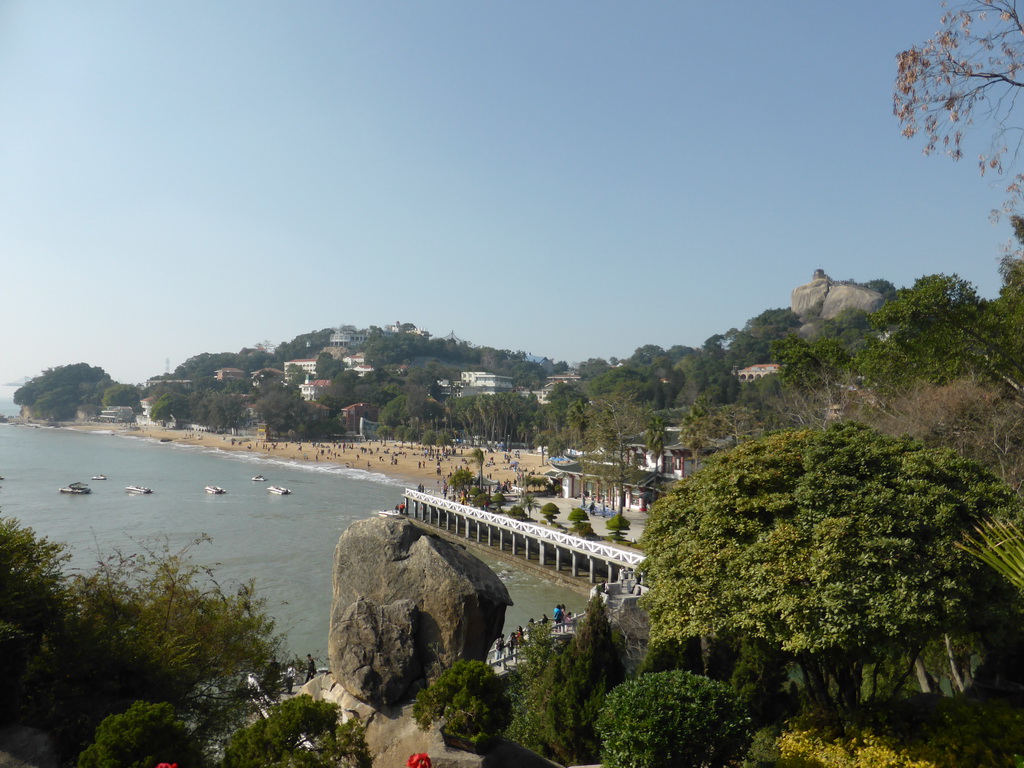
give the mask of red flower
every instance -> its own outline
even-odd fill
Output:
[[[168,763],[160,763],[158,764],[157,764],[156,768],[178,768],[176,763],[172,764]]]
[[[433,768],[429,757],[426,753],[418,753],[410,756],[406,764],[407,768]]]

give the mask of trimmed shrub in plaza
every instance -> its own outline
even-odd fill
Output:
[[[623,532],[629,529],[630,523],[620,512],[609,519],[606,523],[606,527],[610,533],[611,537],[616,540],[621,540],[623,537]]]
[[[546,519],[549,524],[553,522],[559,511],[558,506],[552,502],[548,502],[541,507],[540,514]]]

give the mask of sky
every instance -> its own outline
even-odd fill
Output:
[[[979,175],[975,162],[922,155],[923,140],[903,138],[891,108],[896,54],[934,34],[942,11],[939,0],[670,2],[572,1],[223,0],[129,1],[0,0],[0,384],[80,361],[101,367],[120,382],[139,383],[204,352],[228,352],[346,323],[361,327],[408,321],[437,335],[569,361],[627,356],[645,344],[697,346],[770,308],[789,307],[790,292],[820,268],[836,279],[885,279],[905,287],[924,274],[956,272],[991,297],[998,291],[997,265],[1011,228],[989,216],[1004,200],[1003,183]]]

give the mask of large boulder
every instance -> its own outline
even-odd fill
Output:
[[[10,726],[0,730],[0,768],[59,768],[60,764],[53,741],[46,733],[26,726]]]
[[[851,308],[859,309],[869,313],[878,309],[884,302],[884,298],[880,293],[852,282],[834,282],[822,269],[817,269],[814,273],[811,281],[794,289],[791,294],[791,310],[803,320],[817,315],[824,319],[832,319],[845,310]]]
[[[419,616],[415,602],[403,599],[385,606],[359,596],[356,601],[348,606],[332,628],[333,647],[336,651],[337,663],[332,662],[336,680],[357,698],[379,709],[396,704],[405,696],[409,681],[421,678],[423,670],[414,642]]]
[[[461,658],[482,660],[503,627],[506,607],[512,604],[505,586],[486,565],[462,548],[422,530],[406,519],[373,518],[353,523],[340,538],[335,553],[333,577],[333,600],[328,650],[333,677],[353,695],[371,704],[378,702],[392,706],[411,696],[420,687]],[[389,657],[398,653],[399,662]]]

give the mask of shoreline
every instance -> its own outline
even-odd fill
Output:
[[[228,435],[154,427],[119,428],[116,424],[89,422],[62,423],[62,428],[86,432],[108,432],[119,436],[134,437],[210,449],[245,453],[257,457],[340,467],[380,475],[414,488],[422,483],[424,490],[441,493],[444,483],[451,473],[460,468],[475,469],[467,457],[472,448],[449,446],[449,456],[437,453],[446,449],[400,441],[370,441],[355,443],[329,443],[274,441],[264,442],[252,437]],[[541,475],[544,470],[540,455],[521,450],[509,452],[485,451],[484,477],[494,482],[516,484],[517,468],[527,475]]]

